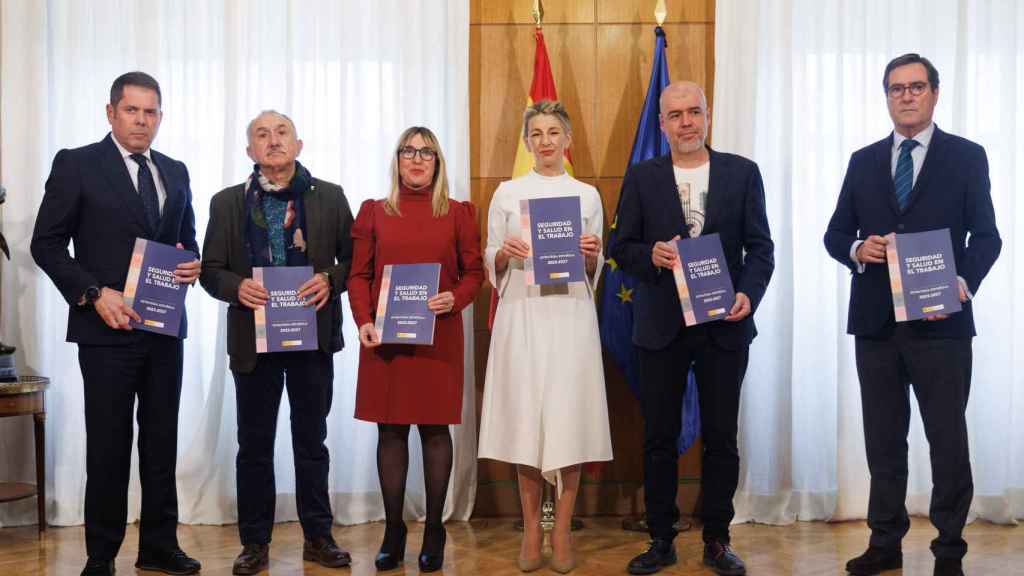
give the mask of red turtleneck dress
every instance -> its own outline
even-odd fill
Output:
[[[399,199],[400,216],[386,214],[384,200],[368,200],[363,203],[352,227],[353,256],[347,288],[356,326],[374,322],[383,268],[386,264],[441,263],[439,292],[452,291],[455,301],[453,311],[437,316],[433,346],[386,344],[371,349],[360,347],[355,417],[362,420],[385,423],[422,424],[455,424],[461,421],[464,361],[461,310],[472,303],[483,279],[480,239],[473,204],[450,199],[448,214],[434,218],[429,190],[416,191],[402,187]]]

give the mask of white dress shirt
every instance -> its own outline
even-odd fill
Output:
[[[166,191],[158,168],[151,158],[151,150],[147,149],[143,154],[147,160],[147,164],[152,174],[155,183],[158,202],[159,212],[162,213],[166,197]],[[138,179],[139,165],[131,157],[132,153],[123,146],[111,132],[111,138],[120,152],[127,168],[133,185],[138,193]]]

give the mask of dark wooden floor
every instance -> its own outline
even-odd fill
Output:
[[[733,527],[733,545],[747,563],[750,575],[843,575],[845,561],[864,550],[868,532],[864,522],[827,523],[801,522],[783,527],[746,524]],[[77,575],[84,561],[84,528],[50,528],[40,540],[34,527],[0,529],[0,576]],[[467,523],[451,522],[444,574],[500,576],[520,574],[514,563],[519,550],[519,536],[508,519],[478,519]],[[297,523],[285,523],[275,526],[269,575],[374,574],[373,558],[383,532],[381,523],[335,528],[334,535],[341,545],[352,552],[354,560],[352,569],[330,570],[301,560],[301,529]],[[646,535],[621,531],[618,518],[588,518],[585,529],[575,535],[580,564],[573,575],[625,574],[625,565],[632,556],[644,550]],[[970,549],[964,565],[966,574],[1024,575],[1024,529],[976,522],[965,530]],[[203,575],[230,575],[232,562],[239,549],[236,526],[182,526],[178,532],[183,549],[203,563]],[[936,532],[925,519],[916,519],[904,543],[905,567],[901,574],[926,576],[932,574],[932,558],[927,545]],[[661,574],[678,575],[712,574],[701,565],[699,529],[681,534],[676,542],[680,563]],[[131,525],[117,561],[118,574],[136,574],[133,566],[137,549],[137,528]],[[411,525],[404,569],[389,574],[417,574],[416,558],[421,540],[421,525]],[[554,574],[545,568],[536,574]]]

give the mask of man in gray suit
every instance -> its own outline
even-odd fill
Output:
[[[351,556],[337,546],[331,534],[332,520],[327,483],[330,459],[325,440],[333,386],[333,353],[342,349],[340,294],[344,291],[352,252],[350,233],[353,216],[341,187],[315,178],[296,160],[303,147],[290,118],[276,111],[264,111],[249,123],[247,153],[256,165],[246,182],[223,190],[212,198],[202,263],[201,284],[213,297],[228,302],[228,351],[236,388],[239,453],[236,460],[239,531],[243,549],[234,564],[233,574],[255,574],[267,568],[275,508],[274,443],[278,410],[283,389],[287,387],[292,416],[291,423],[296,473],[296,502],[305,538],[303,558],[328,567],[349,566]],[[254,311],[267,303],[269,293],[251,277],[253,266],[311,266],[315,273],[299,287],[299,297],[317,310],[318,350],[256,354]]]

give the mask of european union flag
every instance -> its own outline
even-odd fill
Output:
[[[639,384],[636,373],[635,351],[632,342],[633,318],[632,302],[635,280],[623,272],[613,259],[609,259],[604,274],[602,296],[600,308],[600,333],[602,343],[626,378],[628,384],[635,396],[639,397]],[[666,58],[666,41],[663,29],[659,26],[655,28],[656,44],[651,76],[629,160],[630,166],[651,158],[668,154],[671,150],[659,124],[659,101],[662,90],[670,83]],[[682,430],[678,443],[679,453],[685,452],[692,444],[699,433],[700,425],[696,383],[691,370],[682,408]],[[608,245],[616,233],[616,223],[612,222]]]

